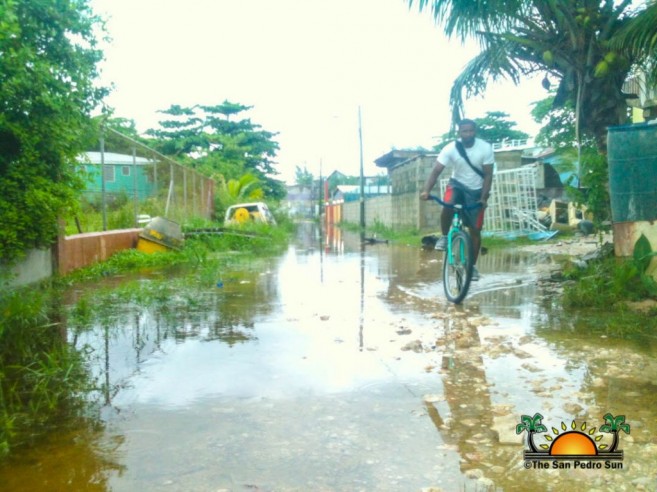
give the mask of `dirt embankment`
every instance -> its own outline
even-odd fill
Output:
[[[610,232],[600,237],[599,235],[581,236],[577,236],[561,239],[556,237],[546,242],[544,241],[529,245],[519,247],[520,250],[543,254],[556,255],[568,257],[574,261],[586,260],[588,256],[592,256],[606,244],[605,248],[609,248],[613,246],[613,236]],[[646,299],[642,301],[632,302],[626,302],[627,306],[636,311],[645,313],[657,308],[657,301],[650,299]],[[546,277],[556,273],[551,268],[547,267],[543,273]]]
[[[541,253],[577,257],[586,255],[595,251],[600,248],[603,244],[608,243],[613,244],[613,237],[610,232],[601,236],[597,235],[581,236],[571,236],[567,238],[560,238],[557,236],[547,241],[538,241],[534,244],[527,245],[519,247],[520,250]]]

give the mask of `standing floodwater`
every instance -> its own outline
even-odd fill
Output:
[[[434,487],[444,490],[612,490],[657,487],[654,471],[657,429],[657,350],[653,340],[617,341],[575,329],[537,279],[551,259],[512,251],[492,253],[480,259],[481,282],[474,283],[463,306],[447,304],[442,295],[440,254],[413,246],[361,245],[357,236],[334,231],[323,237],[310,224],[302,226],[297,242],[281,257],[167,272],[152,272],[77,288],[69,296],[68,339],[87,356],[99,390],[92,396],[102,405],[98,418],[69,422],[32,447],[20,449],[0,469],[1,490],[217,491],[266,490],[406,491]],[[523,460],[526,433],[515,433],[522,416],[540,414],[547,431],[534,435],[535,443],[545,443],[576,425],[609,444],[613,435],[600,432],[606,413],[624,416],[632,431],[619,437],[624,456],[621,469],[531,469]]]

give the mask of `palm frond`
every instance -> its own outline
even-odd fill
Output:
[[[260,187],[260,183],[257,177],[251,174],[244,174],[239,180],[239,196],[246,199],[258,199],[263,196],[263,192]]]
[[[613,48],[629,54],[631,58],[635,59],[639,65],[643,65],[651,82],[657,82],[657,1],[653,0],[647,4],[646,8],[636,13],[634,17],[625,23],[625,25],[614,35],[610,41],[610,46]]]
[[[436,23],[442,24],[448,37],[457,36],[462,40],[481,31],[500,32],[505,30],[516,23],[519,13],[527,11],[532,3],[521,0],[479,0],[471,1],[425,0],[408,0],[409,8],[417,4],[419,11],[429,9]]]
[[[489,81],[494,81],[504,77],[516,84],[519,83],[521,75],[526,72],[521,61],[508,55],[517,52],[518,46],[501,38],[493,39],[491,37],[487,47],[468,63],[462,72],[458,75],[453,84],[450,93],[450,105],[452,109],[454,122],[458,121],[463,115],[464,104],[462,96],[469,97],[477,96],[485,92]]]
[[[657,1],[653,1],[643,10],[638,13],[622,27],[614,37],[610,44],[615,47],[623,48],[631,51],[636,55],[650,55],[655,56],[655,51],[657,48]]]

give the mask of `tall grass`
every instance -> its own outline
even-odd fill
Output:
[[[611,257],[597,262],[593,262],[584,269],[571,268],[565,271],[565,278],[574,281],[565,287],[564,291],[563,306],[569,308],[602,308],[609,309],[620,303],[628,301],[637,301],[645,299],[657,299],[657,283],[651,276],[644,273],[633,259],[624,259]]]
[[[70,415],[82,410],[85,392],[92,385],[80,354],[67,343],[61,320],[56,292],[33,288],[28,292],[23,290],[7,291],[0,296],[0,457],[7,455],[12,447],[28,440],[58,422],[63,414]]]
[[[182,250],[148,254],[135,250],[126,250],[114,255],[108,260],[77,271],[39,286],[12,290],[3,285],[0,296],[0,457],[8,455],[12,447],[44,432],[53,424],[60,422],[63,416],[72,417],[86,409],[87,397],[94,388],[83,355],[75,350],[66,340],[66,325],[60,299],[62,288],[80,281],[140,270],[169,268],[181,264],[198,265],[197,274],[201,281],[215,282],[220,274],[217,270],[220,256],[243,258],[260,257],[278,254],[286,248],[293,223],[280,216],[278,226],[252,224],[224,230],[219,234],[200,235],[188,238]],[[67,313],[74,324],[84,325],[92,310],[86,300]],[[191,224],[197,227],[213,227],[204,220]],[[163,292],[162,299],[165,303],[170,297],[170,292]],[[159,296],[156,292],[149,295],[155,300]]]

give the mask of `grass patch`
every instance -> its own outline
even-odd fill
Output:
[[[657,284],[652,276],[645,274],[633,258],[623,258],[609,257],[602,260],[590,263],[583,269],[575,267],[567,268],[564,272],[564,278],[573,281],[564,287],[563,305],[567,308],[584,308],[591,307],[608,309],[621,303],[629,301],[638,301],[646,299],[657,299]]]
[[[103,216],[100,202],[93,202],[83,197],[79,206],[79,210],[73,215],[65,217],[65,235],[73,235],[83,233],[103,231]],[[105,219],[109,230],[135,228],[135,208],[134,203],[126,193],[110,196],[106,205],[106,214]],[[139,203],[138,213],[151,215],[153,217],[158,216],[162,207],[161,200],[150,198]]]
[[[83,329],[100,316],[117,316],[113,305],[127,300],[141,304],[155,304],[172,316],[191,309],[198,300],[194,290],[185,290],[190,285],[214,286],[218,280],[231,281],[232,277],[223,278],[223,272],[250,261],[282,253],[287,246],[294,225],[282,219],[277,226],[253,224],[226,230],[224,234],[197,236],[187,239],[182,250],[149,254],[133,249],[119,252],[107,260],[28,288],[0,290],[0,458],[9,454],[12,448],[38,438],[55,425],[63,425],[69,419],[86,415],[92,402],[88,398],[100,388],[88,373],[85,356],[68,343],[65,328],[72,331]],[[193,265],[190,276],[174,280],[168,277],[158,282],[127,282],[119,287],[108,287],[105,296],[97,290],[81,297],[73,307],[63,308],[62,290],[73,284],[126,273],[147,270],[163,270]],[[209,222],[198,220],[192,227],[214,227]],[[253,312],[253,305],[246,304],[243,310]],[[256,282],[246,282],[242,288],[246,289]]]
[[[388,227],[377,221],[373,225],[365,229],[365,235],[368,237],[373,237],[379,239],[387,240],[394,243],[411,245],[420,244],[421,236],[418,230],[413,228],[395,229]],[[359,232],[361,227],[357,224],[348,222],[342,222],[338,225],[342,230],[353,232]]]
[[[652,258],[657,254],[651,250],[650,244],[646,236],[642,235],[635,243],[632,257],[626,258],[618,258],[610,254],[595,261],[590,262],[583,268],[571,268],[566,270],[564,274],[565,278],[575,281],[565,289],[564,306],[569,307],[592,307],[607,308],[623,303],[657,299],[657,283],[651,274],[647,274]]]
[[[367,227],[365,231],[366,236],[389,240],[390,242],[412,246],[420,246],[422,237],[433,234],[440,234],[439,229],[425,230],[421,231],[416,228],[393,229],[375,221],[374,225]],[[520,236],[516,238],[512,238],[500,236],[484,235],[482,238],[482,246],[490,249],[504,249],[504,248],[538,244],[538,242],[525,236]],[[339,227],[346,231],[357,232],[361,230],[358,224],[346,222],[340,222]],[[560,232],[555,242],[566,240],[575,236],[575,234],[570,232]]]
[[[65,334],[59,321],[61,304],[56,290],[31,287],[29,290],[23,289],[6,292],[0,296],[0,458],[7,455],[13,447],[30,441],[50,428],[64,424],[64,416],[68,417],[82,414],[86,404],[84,396],[93,385],[81,355],[67,343]]]
[[[510,247],[517,247],[521,246],[534,245],[538,244],[538,241],[532,240],[525,236],[521,236],[514,239],[500,236],[482,236],[482,245],[490,249],[504,249]]]
[[[179,251],[173,250],[149,254],[135,249],[123,250],[113,255],[105,261],[76,270],[61,278],[57,281],[68,284],[135,271],[168,268],[178,265],[203,263],[213,257],[224,254],[234,254],[250,257],[272,256],[283,252],[287,246],[294,227],[292,222],[277,226],[262,224],[247,224],[243,226],[223,230],[216,234],[196,235],[186,238],[183,248]],[[196,227],[217,228],[215,224],[200,221]]]
[[[544,325],[537,328],[537,333],[548,340],[556,342],[566,340],[571,343],[575,340],[586,340],[588,344],[593,339],[604,337],[609,339],[636,340],[638,348],[646,349],[655,344],[654,338],[657,330],[657,311],[643,313],[635,311],[623,304],[619,304],[614,308],[603,311],[597,308],[561,309],[561,306],[555,306]]]

